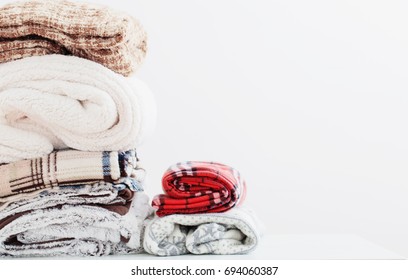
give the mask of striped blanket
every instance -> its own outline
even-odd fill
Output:
[[[206,213],[219,212],[223,212],[240,203],[244,200],[246,193],[246,184],[239,172],[235,169],[220,163],[196,161],[188,161],[186,162],[181,162],[169,167],[163,176],[162,181],[162,186],[165,193],[155,196],[152,202],[152,206],[157,210],[156,215],[163,216],[173,214]]]
[[[65,150],[61,151],[56,151],[46,156],[29,160],[24,160],[15,162],[8,164],[0,165],[0,197],[6,197],[34,191],[41,189],[67,185],[79,185],[87,183],[93,183],[101,181],[118,183],[121,182],[129,182],[129,185],[135,184],[139,181],[143,180],[144,170],[139,168],[137,160],[136,152],[132,150],[124,152],[88,152],[72,150]]]

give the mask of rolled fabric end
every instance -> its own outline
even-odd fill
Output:
[[[144,233],[143,247],[146,252],[160,256],[169,256],[189,254],[246,254],[256,249],[258,245],[262,235],[255,213],[249,209],[241,207],[235,207],[229,211],[222,213],[205,213],[192,215],[186,214],[177,214],[164,217],[156,217],[148,219]]]
[[[153,94],[145,83],[135,77],[124,77],[95,62],[72,56],[48,55],[44,56],[30,57],[6,63],[0,64],[0,143],[0,163],[6,163],[44,156],[50,153],[53,149],[58,150],[69,148],[84,151],[119,151],[128,150],[138,146],[153,132],[156,121],[156,107]]]
[[[162,186],[165,193],[155,196],[152,202],[152,206],[157,209],[156,215],[160,217],[173,214],[213,213],[218,212],[223,212],[243,202],[246,195],[246,183],[238,171],[231,167],[220,163],[200,161],[186,161],[170,166],[163,176],[162,181]]]

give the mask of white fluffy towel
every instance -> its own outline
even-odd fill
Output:
[[[23,159],[39,157],[49,153],[54,149],[70,148],[87,151],[122,150],[130,149],[138,146],[146,136],[154,130],[156,116],[156,109],[153,96],[148,87],[142,82],[134,77],[124,77],[97,63],[84,59],[72,56],[54,55],[46,55],[26,58],[6,63],[0,64],[0,163],[7,163]]]

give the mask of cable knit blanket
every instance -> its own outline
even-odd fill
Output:
[[[146,34],[139,22],[133,18],[129,16],[98,5],[65,1],[51,0],[42,0],[40,1],[27,1],[11,3],[0,8],[0,63],[31,56],[51,54],[70,54],[92,60],[101,64],[120,74],[129,75],[142,63],[146,53]]]
[[[55,149],[71,148],[79,150],[90,151],[125,150],[135,148],[142,142],[144,137],[154,130],[156,109],[152,94],[146,85],[135,78],[126,78],[92,61],[72,56],[52,55],[31,57],[6,63],[0,64],[0,164],[30,158],[40,157],[50,153]]]
[[[114,185],[107,183],[70,187],[40,191],[28,195],[29,196],[2,206],[0,213],[0,256],[59,256],[68,255],[85,256],[90,255],[94,256],[116,254],[138,253],[142,251],[142,234],[145,218],[153,212],[149,205],[147,195],[142,192],[134,193],[128,189],[118,188]]]
[[[136,155],[134,150],[123,152],[87,152],[72,150],[67,150],[63,151],[56,151],[43,157],[29,160],[24,160],[3,165],[0,165],[0,197],[14,196],[23,193],[32,192],[39,189],[50,188],[67,185],[78,185],[100,181],[122,183],[133,189],[140,189],[141,183],[144,179],[144,169],[139,166]]]
[[[163,216],[178,213],[202,213],[223,212],[244,201],[246,193],[246,186],[245,182],[238,171],[231,167],[219,163],[195,161],[189,161],[185,162],[181,162],[169,167],[163,176],[162,181],[163,190],[167,193],[158,195],[152,200],[152,206],[157,209],[156,215]]]
[[[195,254],[243,254],[252,251],[258,244],[260,237],[260,225],[254,213],[244,208],[236,207],[224,213],[198,214],[191,215],[187,214],[177,214],[164,217],[156,217],[148,222],[145,231],[143,244],[144,248],[148,253],[163,256],[169,256],[186,254],[190,253]]]

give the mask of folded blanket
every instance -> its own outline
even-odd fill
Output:
[[[252,212],[243,208],[237,207],[227,212],[222,213],[200,214],[188,215],[190,214],[180,214],[170,215],[162,218],[156,217],[148,222],[145,231],[143,244],[144,248],[148,253],[163,256],[181,255],[190,253],[197,254],[243,254],[252,251],[257,245],[260,239],[259,222]]]
[[[156,215],[163,216],[178,213],[202,213],[223,212],[240,203],[244,200],[246,192],[246,186],[245,182],[238,171],[228,166],[219,163],[195,161],[188,161],[175,164],[168,169],[163,176],[162,181],[163,190],[166,194],[157,195],[153,200],[152,206],[157,209]]]
[[[40,158],[15,162],[8,164],[0,165],[0,197],[12,196],[24,192],[32,192],[41,189],[67,185],[78,185],[100,181],[122,183],[129,185],[130,187],[137,188],[138,182],[142,182],[144,178],[144,169],[139,168],[135,151],[119,152],[87,152],[72,150],[66,150],[64,151],[57,151]]]
[[[152,132],[155,122],[155,105],[152,94],[146,85],[135,78],[126,78],[117,74],[97,63],[76,57],[57,55],[48,55],[27,58],[6,63],[0,64],[0,163],[11,162],[23,159],[39,157],[48,154],[54,149],[70,148],[87,151],[100,151],[123,150],[131,149],[138,146],[146,135]]]
[[[153,212],[149,205],[147,195],[142,192],[132,193],[129,189],[119,190],[107,182],[93,185],[60,188],[37,192],[36,196],[32,196],[10,203],[0,211],[0,256],[50,256],[73,255],[80,256],[137,253],[142,251],[142,245],[141,241],[145,218]]]
[[[11,217],[27,211],[38,209],[47,208],[65,204],[77,205],[82,204],[89,204],[99,205],[107,208],[108,205],[119,207],[114,211],[123,215],[127,212],[129,207],[128,203],[132,200],[135,192],[143,192],[143,188],[137,189],[132,189],[121,183],[115,184],[102,181],[97,183],[91,184],[76,185],[58,186],[52,189],[46,189],[38,190],[28,193],[23,193],[13,196],[0,198],[0,220],[10,216]],[[0,229],[4,226],[0,224]]]
[[[43,0],[39,1],[28,1],[11,3],[0,8],[0,63],[35,55],[58,54],[70,54],[92,60],[101,64],[120,74],[129,75],[142,63],[146,53],[146,34],[137,20],[125,14],[113,11],[105,7],[90,4],[52,0]]]

